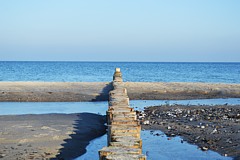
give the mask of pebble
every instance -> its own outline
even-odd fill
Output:
[[[217,131],[216,127],[211,133],[212,134],[216,133]]]
[[[154,134],[157,136],[160,136],[160,134],[158,133]]]
[[[7,154],[0,154],[0,158],[4,158],[6,155]]]
[[[232,144],[232,143],[231,139],[227,139],[226,142],[227,143]]]
[[[201,147],[201,150],[206,151],[208,150],[208,147]]]
[[[149,125],[150,123],[150,121],[148,120],[146,120],[142,123],[145,125]]]

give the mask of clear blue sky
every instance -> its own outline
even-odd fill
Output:
[[[55,60],[88,61],[178,61],[207,61],[240,62],[240,0],[131,0],[121,0],[117,1],[103,0],[2,0],[0,3],[0,60]]]

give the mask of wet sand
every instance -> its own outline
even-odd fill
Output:
[[[224,156],[228,156],[233,157],[237,160],[240,160],[240,105],[230,106],[226,105],[208,106],[191,106],[177,105],[171,106],[167,105],[151,107],[145,109],[144,113],[139,113],[140,118],[142,122],[142,128],[149,130],[161,130],[170,137],[175,136],[181,136],[185,140],[190,143],[198,145],[200,149],[205,150],[212,150],[217,152]],[[141,117],[146,114],[144,118]],[[171,140],[171,138],[168,139]]]
[[[112,90],[112,83],[106,82],[0,82],[0,101],[5,102],[62,102],[71,101],[75,102],[82,101],[107,101],[109,91]],[[221,83],[217,84],[213,83],[198,83],[176,82],[167,83],[161,82],[125,82],[124,84],[128,91],[129,98],[132,100],[160,100],[158,99],[167,100],[196,99],[211,98],[240,98],[240,84],[225,84]]]
[[[106,133],[106,129],[104,125],[105,121],[105,117],[104,116],[88,113],[80,113],[78,114],[54,114],[32,115],[18,115],[0,116],[0,158],[4,160],[39,159],[72,159],[80,156],[86,152],[86,147],[90,141],[105,134]]]

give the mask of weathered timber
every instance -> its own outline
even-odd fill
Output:
[[[139,122],[136,117],[136,113],[133,108],[130,108],[129,103],[129,98],[127,94],[127,90],[124,85],[122,78],[122,75],[119,68],[117,68],[114,74],[113,79],[113,90],[109,92],[109,107],[107,112],[108,138],[108,146],[103,148],[99,152],[99,159],[102,160],[146,160],[146,156],[142,154],[142,141],[140,137],[141,130],[141,126]]]

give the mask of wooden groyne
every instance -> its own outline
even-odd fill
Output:
[[[113,90],[109,94],[109,107],[107,112],[108,138],[108,146],[103,148],[99,152],[99,159],[102,160],[146,160],[146,156],[142,154],[142,141],[140,137],[141,129],[140,123],[136,118],[136,113],[133,108],[130,108],[129,103],[129,98],[127,94],[127,90],[124,86],[121,73],[119,68],[116,68],[113,78]]]

